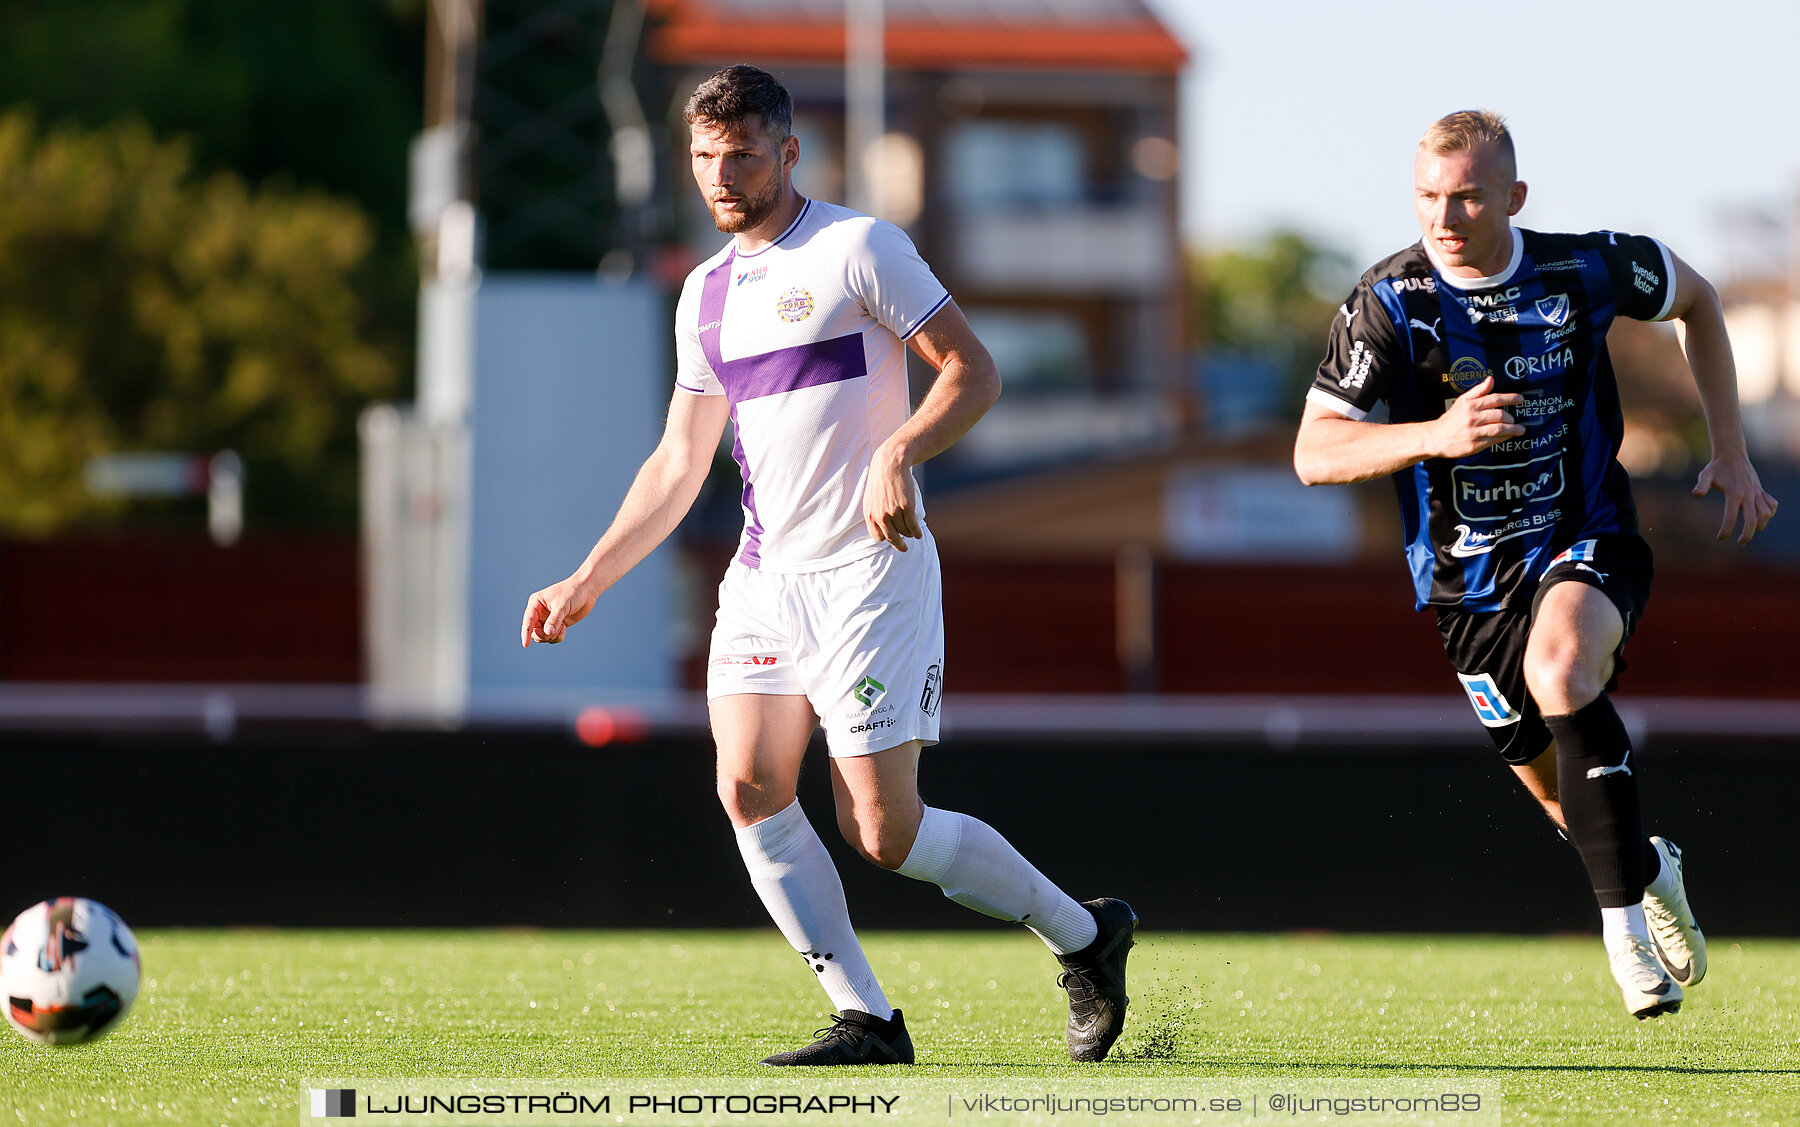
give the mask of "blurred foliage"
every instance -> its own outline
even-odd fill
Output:
[[[423,61],[423,4],[418,0],[363,0],[351,4],[286,0],[0,0],[0,105],[28,104],[45,123],[75,122],[95,129],[126,117],[142,118],[158,136],[190,135],[199,168],[233,168],[253,184],[273,175],[359,199],[384,229],[404,233],[408,144],[419,126]]]
[[[417,281],[406,217],[407,147],[419,125],[423,62],[424,0],[318,4],[289,0],[0,0],[0,111],[6,121],[0,192],[0,529],[40,532],[107,514],[80,489],[80,461],[97,450],[238,448],[250,464],[245,506],[251,523],[354,525],[357,455],[353,421],[366,397],[403,391],[397,373],[409,371]],[[195,506],[137,502],[126,511],[132,520],[192,519]]]
[[[355,511],[355,420],[359,403],[397,391],[400,364],[393,348],[372,343],[358,286],[375,238],[369,218],[352,202],[275,183],[254,189],[230,170],[197,176],[188,144],[158,140],[142,122],[127,121],[88,132],[69,125],[43,132],[27,112],[0,113],[0,529],[42,534],[107,512],[83,487],[81,471],[88,457],[106,451],[239,451],[248,465],[248,512],[300,523],[349,523]]]
[[[1252,357],[1280,373],[1285,393],[1303,394],[1323,356],[1331,316],[1356,283],[1356,273],[1347,256],[1291,231],[1276,231],[1251,247],[1189,252],[1188,323],[1195,328],[1200,349]]]

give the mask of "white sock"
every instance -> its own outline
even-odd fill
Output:
[[[1645,914],[1641,904],[1634,904],[1622,907],[1601,909],[1604,943],[1609,950],[1630,934],[1649,942],[1649,936]]]
[[[897,873],[939,885],[946,897],[983,915],[1025,924],[1059,955],[1083,949],[1093,943],[1098,933],[1094,916],[1048,880],[992,827],[967,815],[926,806],[914,845]]]
[[[823,844],[796,800],[781,812],[735,833],[754,887],[784,938],[802,954],[839,1011],[856,1009],[886,1021],[893,1012],[851,927],[841,880]]]
[[[1659,868],[1646,885],[1646,893],[1662,899],[1672,894],[1675,890],[1674,873],[1659,849],[1657,852]]]

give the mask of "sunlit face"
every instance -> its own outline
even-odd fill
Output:
[[[1482,144],[1468,150],[1443,154],[1420,150],[1415,161],[1415,210],[1426,241],[1442,264],[1454,274],[1466,277],[1485,277],[1501,272],[1509,264],[1512,248],[1509,219],[1523,207],[1527,185],[1515,179],[1511,161],[1493,144]]]
[[[693,175],[718,230],[725,233],[752,233],[776,216],[788,198],[790,174],[798,155],[798,141],[792,135],[777,142],[763,130],[759,116],[731,124],[696,123],[690,127],[691,141],[690,151]]]

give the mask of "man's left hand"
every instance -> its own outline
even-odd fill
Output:
[[[902,552],[907,551],[905,538],[921,539],[923,534],[918,518],[916,490],[912,476],[902,461],[884,448],[879,450],[872,461],[864,501],[865,524],[872,538],[886,541]]]
[[[1736,539],[1739,545],[1748,544],[1756,533],[1765,529],[1778,508],[1778,502],[1762,487],[1758,475],[1744,453],[1717,456],[1702,469],[1692,494],[1702,498],[1715,489],[1723,494],[1725,499],[1723,518],[1717,537],[1721,542],[1729,538],[1735,525],[1741,520],[1741,531]]]

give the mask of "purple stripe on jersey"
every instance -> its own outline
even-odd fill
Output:
[[[735,259],[734,249],[722,263],[707,274],[703,281],[700,305],[698,335],[703,352],[716,377],[721,376],[724,365],[719,345],[723,313],[729,285],[731,267]]]
[[[739,427],[736,408],[734,404],[729,412],[733,426],[733,439],[732,456],[739,466],[744,485],[742,493],[742,505],[746,513],[746,539],[740,559],[747,567],[760,568],[760,539],[764,530],[756,510],[753,486]]]
[[[722,319],[729,290],[731,269],[736,257],[735,250],[703,279],[699,316],[699,339],[707,360],[732,403],[865,376],[868,371],[860,332],[831,340],[798,345],[726,362],[719,346]]]
[[[867,372],[862,336],[859,332],[830,340],[798,345],[768,353],[726,362],[714,368],[728,396],[735,403],[790,391],[863,377]]]

